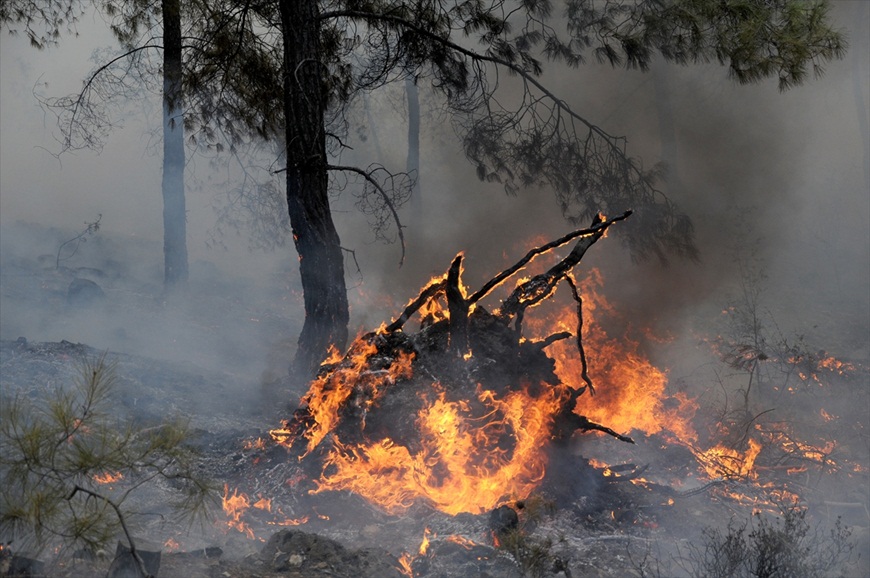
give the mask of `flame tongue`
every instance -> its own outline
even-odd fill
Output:
[[[552,417],[560,405],[560,388],[549,388],[542,395],[532,396],[525,392],[512,392],[497,400],[491,392],[478,389],[482,412],[474,412],[468,403],[448,400],[445,391],[438,391],[437,397],[418,412],[417,423],[420,433],[420,448],[415,450],[388,438],[372,444],[345,446],[338,441],[326,460],[325,473],[317,483],[317,492],[328,490],[352,490],[391,513],[402,513],[420,498],[449,515],[464,512],[478,513],[491,509],[512,496],[526,496],[543,478],[547,454],[542,450],[550,435]]]
[[[545,477],[549,444],[558,421],[569,415],[580,386],[562,378],[578,372],[560,358],[555,365],[544,349],[553,341],[527,341],[495,315],[478,306],[468,316],[468,348],[474,355],[460,355],[450,349],[450,315],[440,318],[424,307],[420,331],[412,337],[394,328],[360,336],[344,358],[331,358],[329,367],[313,382],[303,400],[302,419],[271,432],[274,439],[289,446],[301,433],[307,441],[304,453],[317,468],[314,493],[332,490],[349,490],[391,513],[403,513],[418,500],[448,514],[485,512],[509,500],[527,498]],[[631,412],[625,418],[626,408],[608,404],[599,421],[622,417],[619,428],[642,412],[647,400],[664,390],[665,377],[633,350],[618,347],[617,340],[610,340],[607,359],[627,362],[606,365],[607,378],[619,389],[638,385],[646,397],[630,397]],[[572,306],[560,316],[577,319]],[[542,338],[552,335],[552,329],[539,332]],[[332,445],[322,444],[329,434]]]

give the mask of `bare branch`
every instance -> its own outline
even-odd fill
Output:
[[[393,219],[396,224],[401,247],[401,256],[399,266],[403,266],[406,250],[403,228],[394,204],[390,197],[378,181],[374,178],[370,172],[354,166],[326,165],[326,170],[351,172],[361,175],[366,181],[372,185],[379,194],[384,203],[388,208],[392,215]]]

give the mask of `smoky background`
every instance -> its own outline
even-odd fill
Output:
[[[674,376],[692,375],[710,353],[696,354],[699,335],[719,332],[722,310],[740,296],[746,269],[763,275],[763,306],[783,335],[801,334],[827,351],[847,359],[866,360],[870,357],[870,14],[865,1],[834,1],[833,19],[848,35],[850,49],[845,58],[828,64],[823,76],[781,94],[774,80],[748,86],[737,86],[716,63],[680,67],[657,62],[649,72],[617,70],[593,62],[567,73],[555,67],[541,80],[576,110],[609,133],[627,136],[629,153],[649,166],[664,161],[669,178],[660,187],[692,218],[701,261],[633,262],[615,233],[595,246],[580,267],[601,269],[606,293],[628,324],[647,328],[668,339],[648,353]],[[279,379],[289,362],[303,318],[295,252],[284,228],[267,250],[251,240],[251,229],[219,226],[241,176],[237,166],[189,151],[187,199],[192,292],[187,303],[162,302],[160,101],[148,93],[117,104],[113,112],[120,122],[101,152],[77,151],[55,158],[59,146],[54,118],[40,107],[33,94],[60,95],[76,92],[94,63],[95,50],[113,43],[102,21],[91,16],[80,23],[78,36],[62,39],[60,47],[37,52],[22,37],[0,37],[0,264],[6,281],[0,296],[0,338],[83,342],[96,347],[195,363],[237,373],[241,389]],[[342,245],[355,253],[345,262],[352,305],[351,332],[373,329],[393,317],[431,276],[443,274],[456,252],[465,251],[465,285],[474,288],[525,254],[530,247],[572,231],[549,190],[528,189],[509,197],[500,185],[480,182],[463,156],[446,115],[431,96],[422,90],[421,199],[401,207],[408,252],[401,268],[399,245],[379,243],[353,203],[361,183],[350,179],[332,204]],[[101,214],[101,228],[66,266],[115,268],[117,307],[81,310],[46,302],[39,288],[12,280],[27,274],[27,264],[44,260]],[[407,127],[402,85],[358,102],[351,115],[350,149],[342,153],[343,164],[379,162],[392,170],[405,170]],[[261,175],[279,184],[268,192],[283,211],[275,154],[260,150]]]

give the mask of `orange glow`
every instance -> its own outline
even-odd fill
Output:
[[[335,354],[326,363],[338,363],[336,369],[313,381],[303,401],[307,406],[315,423],[304,434],[308,441],[305,456],[319,445],[325,436],[339,424],[339,411],[351,395],[356,387],[364,387],[369,394],[367,404],[372,405],[377,399],[383,386],[395,383],[397,379],[410,377],[413,354],[400,353],[387,372],[378,372],[368,371],[368,358],[377,353],[377,348],[373,341],[359,338],[354,341],[348,354],[340,360]],[[293,444],[292,431],[280,428],[270,431],[270,435],[279,443],[289,446]]]
[[[306,524],[309,520],[309,516],[304,516],[300,518],[288,518],[278,522],[271,522],[270,525],[287,526],[296,526]]]
[[[433,299],[429,299],[421,308],[419,313],[422,320],[426,323],[432,323],[449,318],[449,311],[443,306],[439,300]]]
[[[364,404],[362,414],[377,403],[384,387],[412,376],[413,355],[399,354],[386,370],[370,371],[369,360],[378,353],[374,338],[358,336],[343,358],[335,352],[325,364],[333,368],[313,381],[302,402],[311,420],[302,433],[308,441],[303,459],[332,432],[332,444],[313,493],[341,490],[355,492],[390,513],[402,513],[418,499],[447,514],[481,513],[512,499],[526,499],[542,480],[546,469],[546,446],[550,438],[554,418],[572,389],[586,386],[580,377],[582,366],[574,339],[557,341],[548,348],[562,385],[530,384],[520,390],[507,388],[501,395],[478,386],[477,401],[451,399],[439,383],[432,383],[420,393],[423,406],[414,417],[420,442],[410,445],[389,438],[352,444],[341,441],[337,434],[341,411],[349,402]],[[579,397],[576,411],[621,433],[635,428],[649,435],[666,430],[686,444],[694,443],[698,438],[690,422],[698,405],[681,393],[666,395],[667,374],[652,365],[640,352],[640,343],[631,339],[610,337],[595,316],[615,316],[614,308],[601,296],[601,275],[594,270],[579,288],[584,298],[584,342],[589,358],[589,370],[598,394]],[[576,331],[576,305],[572,303],[549,316],[526,316],[526,329],[538,339],[563,331]],[[438,295],[423,305],[419,312],[423,324],[448,317]],[[290,446],[300,433],[286,425],[269,433],[277,442]]]
[[[856,366],[853,364],[841,361],[829,356],[823,359],[819,360],[818,365],[821,368],[838,373],[839,375],[843,375],[848,372],[856,371]]]
[[[243,443],[243,448],[247,450],[261,450],[265,449],[265,442],[262,438],[258,438],[255,440],[245,440]]]
[[[454,534],[447,537],[445,540],[456,544],[461,546],[468,550],[478,545],[474,541],[459,535]]]
[[[626,335],[611,337],[599,319],[616,317],[614,307],[602,296],[603,281],[599,270],[593,270],[577,287],[583,298],[583,344],[587,352],[588,372],[595,386],[595,396],[585,395],[579,398],[576,411],[594,422],[605,424],[618,432],[627,433],[633,428],[651,436],[666,430],[685,443],[697,443],[697,433],[690,422],[698,408],[697,403],[682,392],[667,394],[666,387],[668,382],[666,373],[653,365],[640,351],[640,343]],[[582,365],[574,339],[558,341],[548,348],[548,354],[556,361],[556,372],[562,382],[576,389],[586,386],[582,378]],[[572,303],[540,320],[527,320],[527,325],[538,339],[559,331],[576,332],[576,305]]]
[[[483,513],[509,501],[526,499],[543,480],[554,419],[572,393],[584,389],[573,411],[619,433],[641,432],[690,449],[702,475],[710,480],[736,478],[751,482],[768,497],[776,493],[791,498],[789,491],[759,481],[759,471],[805,472],[809,461],[830,469],[839,468],[830,457],[836,446],[832,442],[805,444],[776,424],[777,431],[752,430],[738,448],[720,444],[704,448],[692,422],[700,404],[683,391],[668,391],[668,373],[654,365],[644,353],[644,343],[656,340],[647,328],[630,328],[617,334],[613,328],[625,324],[602,294],[602,275],[595,269],[576,285],[582,298],[582,339],[588,365],[584,368],[575,338],[548,340],[546,352],[553,360],[559,384],[509,384],[490,391],[479,384],[472,399],[451,398],[451,388],[416,377],[421,404],[406,416],[417,427],[410,439],[366,439],[365,415],[376,406],[387,387],[413,376],[413,354],[391,352],[392,360],[377,349],[378,338],[368,334],[356,338],[344,357],[335,351],[325,365],[329,370],[313,381],[303,400],[305,427],[286,427],[269,432],[277,442],[289,446],[299,437],[307,438],[303,458],[329,438],[322,470],[312,493],[343,490],[357,494],[389,513],[400,514],[420,502],[447,514]],[[578,331],[577,302],[559,303],[560,293],[524,315],[520,340],[527,343]],[[430,298],[418,311],[422,326],[448,318],[443,293]],[[361,433],[351,444],[338,425],[349,406],[360,419]],[[754,507],[767,503],[767,499],[715,490]],[[590,461],[607,478],[619,478],[607,464]],[[849,366],[825,359],[817,365],[837,372]],[[427,529],[418,555],[425,555],[430,536]],[[769,466],[760,468],[755,465],[764,450]],[[800,458],[804,463],[784,463],[782,456]],[[584,369],[594,385],[594,396],[583,376]],[[406,574],[410,575],[413,557],[407,554]],[[827,421],[837,418],[820,409],[820,416]],[[640,486],[650,483],[641,477],[630,481]],[[725,424],[719,424],[723,440],[728,432]],[[444,281],[445,275],[430,282]]]
[[[240,493],[235,488],[232,495],[229,494],[228,486],[225,485],[222,500],[222,508],[228,519],[227,523],[228,527],[235,529],[240,532],[245,534],[250,538],[254,538],[253,530],[246,523],[241,520],[242,515],[250,508],[250,502],[247,495]]]
[[[756,479],[758,474],[754,470],[755,461],[762,449],[762,445],[751,437],[748,441],[748,450],[742,452],[720,445],[715,446],[707,450],[702,450],[693,449],[696,458],[701,466],[703,471],[710,479],[738,477],[747,477],[751,479]]]
[[[419,555],[424,556],[426,555],[430,542],[429,538],[430,530],[427,526],[424,531],[424,535],[418,550]]]
[[[453,515],[463,512],[482,513],[513,497],[526,497],[540,482],[545,472],[546,458],[542,449],[549,438],[552,416],[559,407],[559,388],[545,387],[540,395],[532,396],[525,392],[510,392],[500,401],[491,392],[478,389],[478,399],[487,409],[488,423],[476,423],[466,403],[449,401],[437,384],[433,384],[437,396],[418,413],[417,423],[421,436],[422,449],[414,452],[388,439],[367,445],[345,446],[338,441],[326,460],[325,473],[317,482],[315,493],[330,490],[347,490],[357,493],[391,513],[400,513],[406,510],[419,498],[441,511]],[[499,449],[496,438],[509,432],[513,442],[513,451]]]
[[[123,474],[120,472],[105,472],[100,474],[95,475],[92,479],[96,482],[104,485],[113,483],[123,479]]]
[[[178,542],[172,538],[168,538],[163,545],[164,549],[170,552],[174,552],[178,550],[180,546]]]
[[[399,569],[403,574],[409,578],[414,578],[413,570],[412,568],[413,556],[406,552],[405,552],[398,558],[399,565]]]

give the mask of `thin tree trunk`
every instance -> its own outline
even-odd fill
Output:
[[[349,312],[343,262],[343,254],[331,214],[328,195],[328,182],[324,124],[326,104],[321,75],[323,71],[320,54],[319,39],[318,2],[314,0],[281,0],[281,11],[284,59],[284,105],[287,152],[287,195],[289,215],[296,249],[299,255],[301,279],[304,297],[305,319],[292,369],[300,375],[311,375],[325,356],[330,344],[342,349],[346,346]]]
[[[186,215],[184,181],[185,160],[181,89],[182,71],[182,48],[180,0],[162,0],[162,17],[164,29],[163,72],[164,76],[163,95],[163,176],[162,180],[164,243],[164,289],[168,293],[186,289],[188,278],[188,258],[186,242]]]
[[[667,168],[667,174],[669,186],[672,190],[682,191],[682,183],[680,178],[678,149],[675,131],[674,112],[671,87],[672,83],[671,72],[668,67],[668,63],[661,59],[657,59],[653,62],[652,71],[656,109],[658,114],[661,149],[661,157]]]
[[[415,78],[408,76],[405,83],[408,112],[408,149],[406,165],[406,171],[416,179],[412,190],[411,203],[415,219],[419,220],[422,215],[422,204],[420,180],[420,146],[419,142],[420,126],[420,114],[419,93]]]

